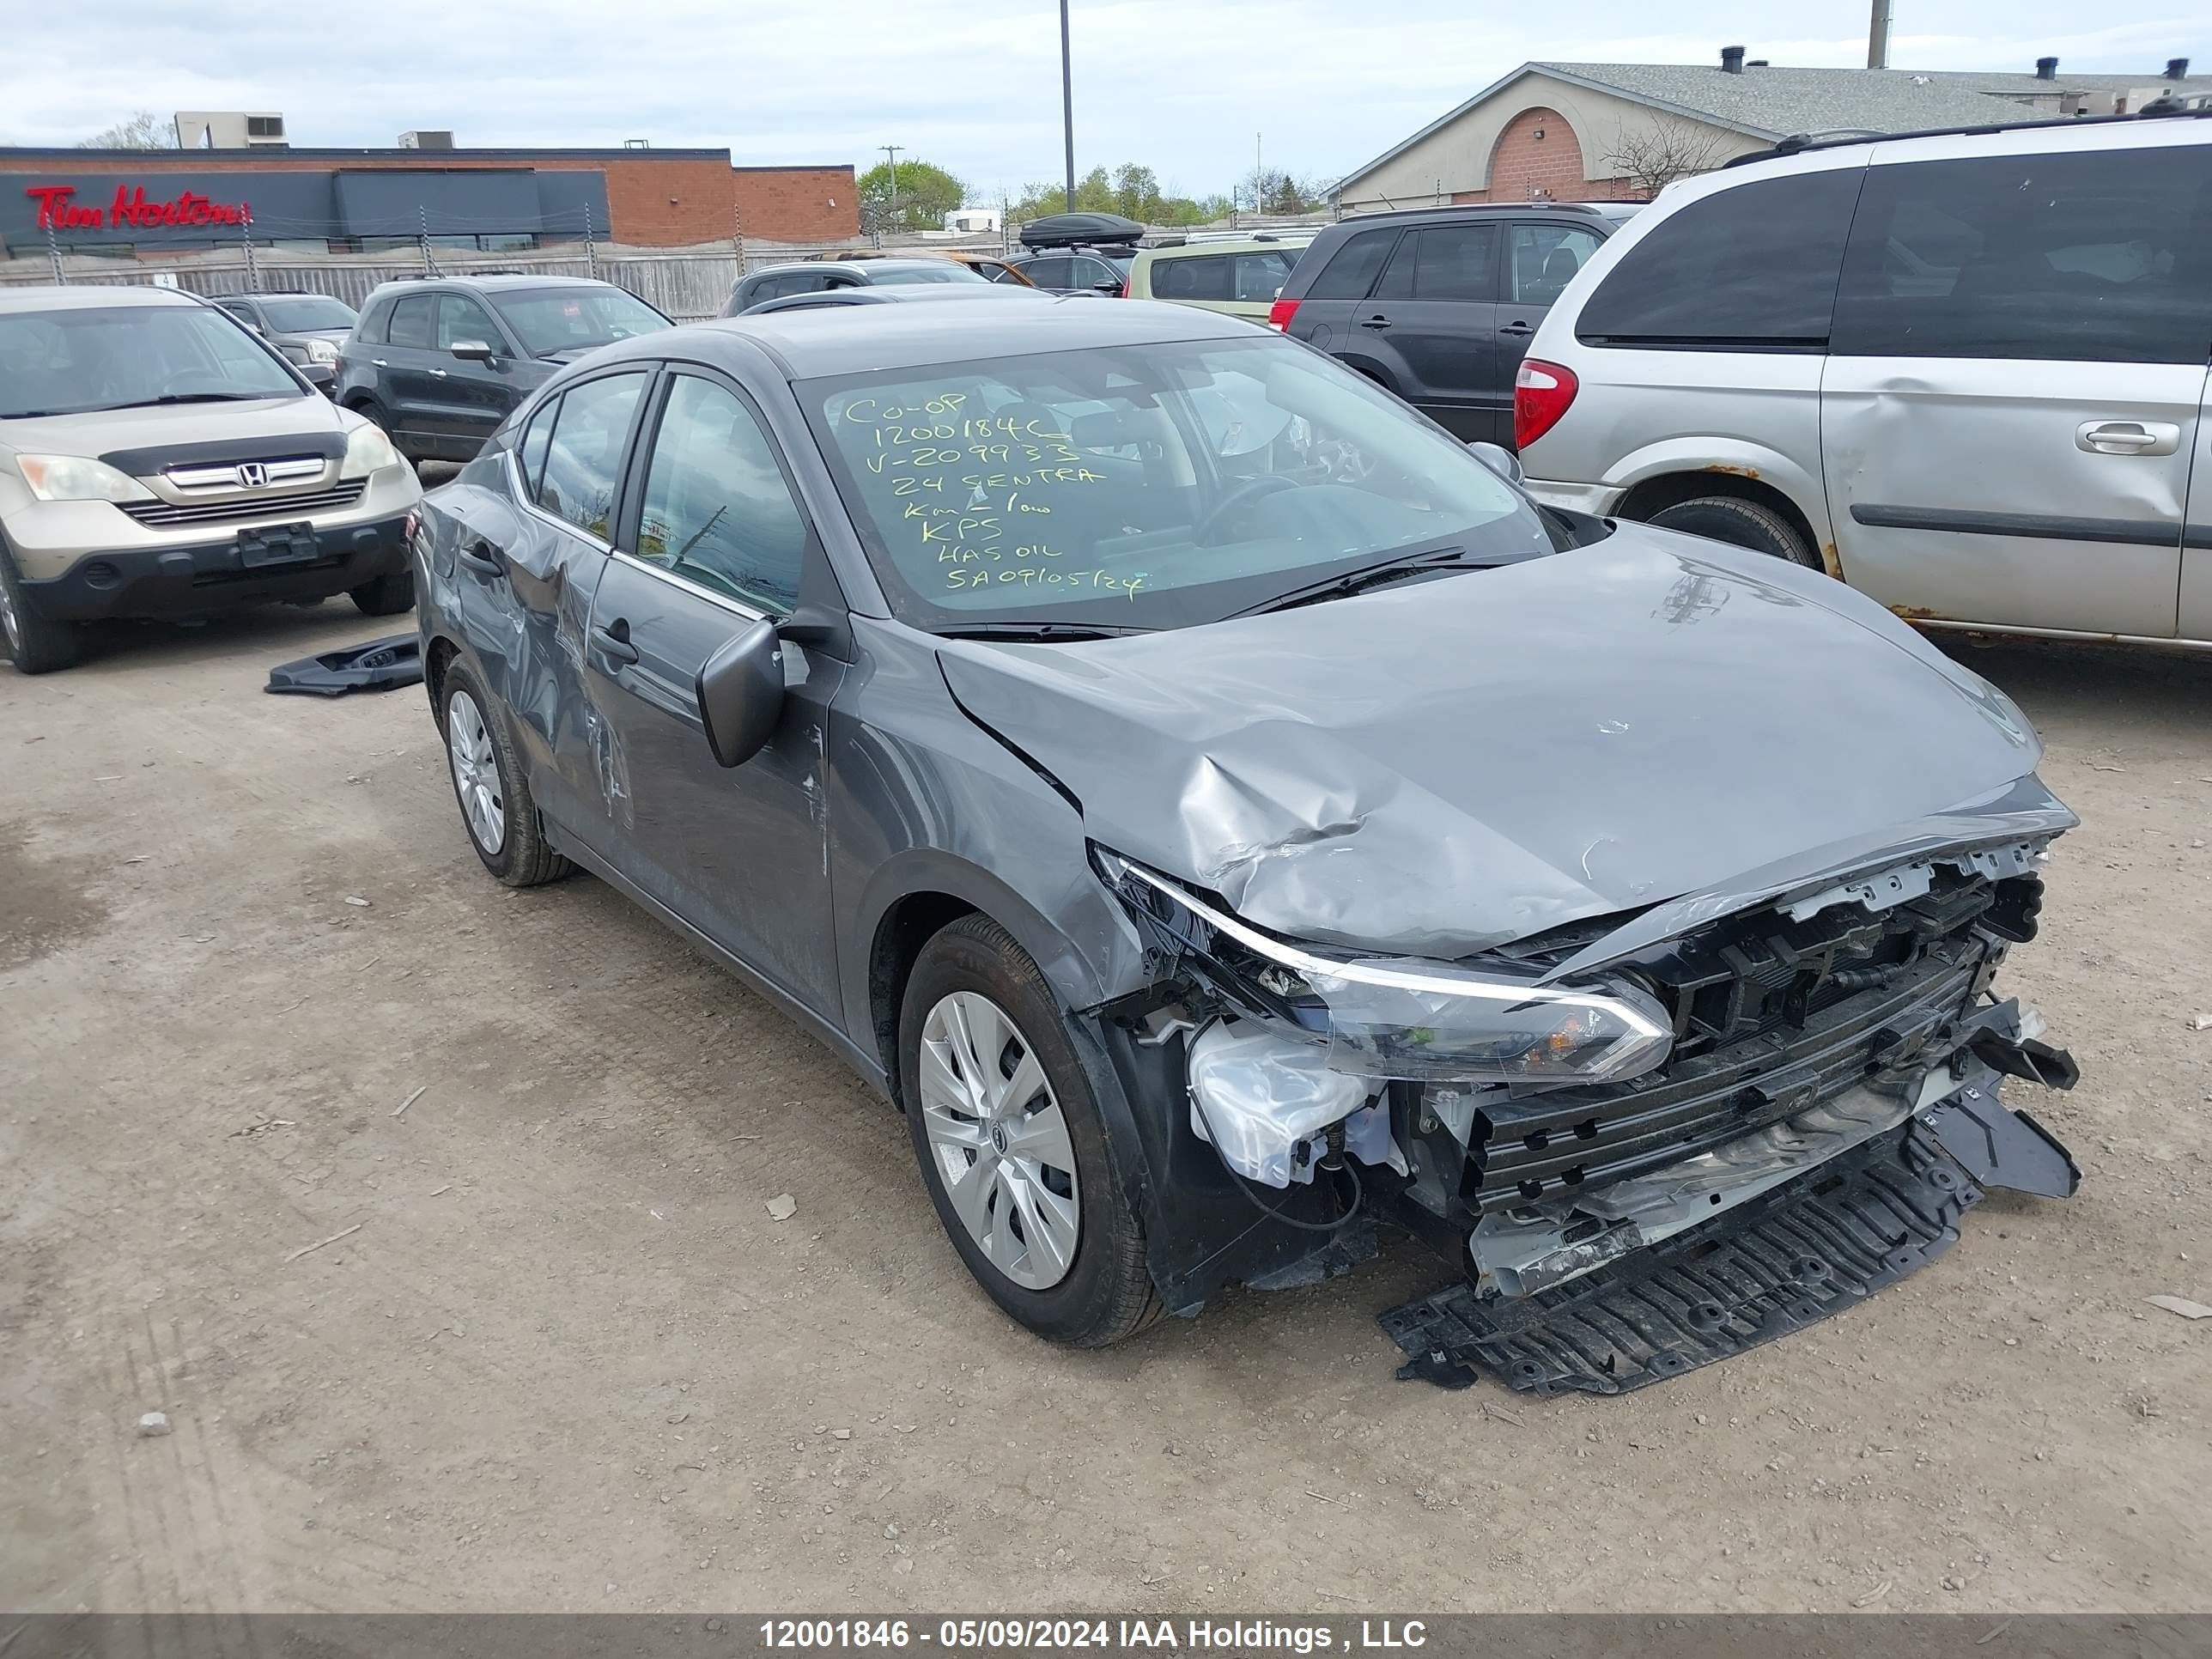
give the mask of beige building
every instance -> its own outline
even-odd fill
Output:
[[[1332,194],[1343,212],[1465,202],[1644,198],[1674,177],[1703,171],[1796,134],[1899,131],[2076,115],[2133,112],[2157,97],[2212,94],[2212,76],[2190,76],[2186,59],[2170,60],[2162,74],[2059,76],[2057,58],[2041,59],[2032,73],[1993,73],[1775,67],[1731,46],[1711,65],[1528,62],[1340,181]]]

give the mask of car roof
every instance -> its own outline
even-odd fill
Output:
[[[954,283],[866,285],[780,296],[758,302],[743,314],[750,318],[773,312],[884,304],[969,302],[994,303],[1006,296],[1042,301],[1057,298],[1041,290],[1020,285]]]
[[[1149,256],[1156,259],[1222,253],[1278,252],[1295,255],[1312,239],[1302,234],[1291,238],[1269,236],[1263,238],[1239,238],[1178,244],[1139,249],[1138,258]]]
[[[842,260],[817,260],[797,261],[763,267],[746,273],[746,280],[796,272],[835,272],[866,279],[873,273],[890,269],[927,269],[953,262],[931,256],[908,257],[873,257]]]
[[[392,278],[378,284],[371,296],[388,291],[434,291],[441,286],[495,290],[561,288],[618,289],[618,285],[598,279],[549,274],[507,273],[469,273],[464,272]]]
[[[192,306],[204,303],[198,295],[148,285],[46,285],[0,289],[0,313],[88,309]]]
[[[724,335],[748,339],[771,353],[792,380],[805,380],[875,369],[890,372],[985,358],[1195,340],[1254,341],[1273,338],[1243,319],[1190,307],[1137,301],[1105,303],[1094,300],[1042,295],[1030,304],[861,304],[749,313],[738,317],[689,325],[604,348],[593,361],[605,362],[611,354],[663,357],[690,345],[714,356]]]

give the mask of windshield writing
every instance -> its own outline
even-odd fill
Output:
[[[817,426],[896,611],[926,627],[958,621],[1066,621],[1157,628],[1210,619],[1326,575],[1431,545],[1465,545],[1478,561],[1526,556],[1551,546],[1528,502],[1455,441],[1331,361],[1287,341],[1265,337],[1054,352],[803,384],[797,388]]]

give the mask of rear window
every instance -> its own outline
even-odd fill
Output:
[[[2212,147],[2191,146],[1880,165],[1869,169],[1843,271],[1832,349],[1838,355],[2201,363],[2212,346]]]
[[[1150,276],[1152,296],[1162,299],[1190,301],[1228,301],[1231,294],[1231,262],[1230,255],[1166,258],[1156,261]]]
[[[1303,298],[1362,300],[1367,295],[1400,233],[1396,226],[1355,233],[1329,258]]]
[[[1826,349],[1845,244],[1864,169],[1850,167],[1755,180],[1696,200],[1656,224],[1606,276],[1583,308],[1577,324],[1577,339],[1589,345],[1795,350]]]

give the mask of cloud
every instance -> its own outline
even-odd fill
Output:
[[[728,146],[739,163],[874,162],[885,143],[954,171],[982,198],[1060,172],[1058,13],[1050,0],[854,0],[834,8],[792,1],[623,0],[619,8],[574,0],[384,0],[374,8],[270,7],[240,0],[108,0],[99,7],[19,8],[0,73],[0,136],[15,143],[69,144],[138,109],[277,109],[300,146],[388,146],[406,128],[452,128],[463,145],[609,145],[642,137],[660,146]],[[1735,1],[1666,9],[1659,33],[1648,4],[1600,0],[1491,15],[1449,0],[1399,0],[1387,9],[1329,0],[1073,0],[1078,167],[1138,160],[1190,193],[1224,189],[1251,166],[1255,135],[1269,164],[1332,178],[1390,145],[1527,59],[1711,62],[1720,45],[1740,42],[1780,64],[1862,63],[1863,38],[1835,32],[1835,9],[1808,0]],[[2050,52],[2076,70],[2155,70],[2174,54],[2212,61],[2212,22],[2187,12],[2094,29],[2059,0],[1951,0],[1940,33],[1899,33],[1892,62],[1917,68],[2021,69]]]

